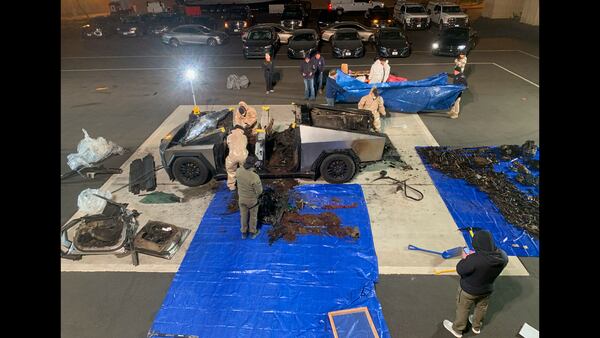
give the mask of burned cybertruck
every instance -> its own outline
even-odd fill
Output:
[[[272,130],[273,120],[263,129],[258,127],[259,132],[254,136],[250,130],[246,130],[249,154],[255,154],[258,159],[257,172],[261,178],[309,178],[316,179],[320,177],[330,183],[345,183],[353,178],[363,164],[382,160],[385,151],[391,150],[398,155],[385,134],[373,132],[373,117],[371,112],[367,110],[333,107],[321,105],[296,105],[294,112],[296,121],[286,129],[279,132]],[[171,180],[176,180],[187,186],[196,186],[204,184],[212,178],[219,180],[226,179],[225,160],[228,154],[226,138],[233,125],[233,110],[210,111],[200,116],[190,114],[189,120],[176,128],[160,141],[160,155],[162,163]]]

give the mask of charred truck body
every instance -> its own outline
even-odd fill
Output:
[[[265,137],[252,137],[250,130],[246,133],[249,138],[248,147],[249,153],[257,155],[260,165],[256,170],[261,178],[284,178],[299,177],[316,179],[321,176],[329,183],[342,183],[350,181],[358,171],[361,163],[382,160],[384,149],[389,142],[385,134],[372,132],[373,117],[370,111],[355,109],[342,109],[320,105],[299,105],[295,111],[295,123],[281,132],[276,132],[267,126]],[[196,186],[204,184],[212,178],[219,180],[226,179],[225,162],[228,152],[225,140],[232,127],[233,112],[228,110],[209,112],[199,117],[192,117],[161,140],[160,155],[162,163],[171,180],[176,180],[187,186]]]

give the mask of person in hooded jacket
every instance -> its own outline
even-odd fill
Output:
[[[240,125],[243,129],[251,128],[255,128],[257,121],[257,111],[252,107],[247,104],[243,101],[240,101],[239,104],[238,109],[236,113],[234,113],[233,120],[233,125]]]
[[[465,329],[467,325],[467,320],[471,323],[473,333],[479,334],[482,326],[482,322],[488,307],[490,296],[493,292],[494,282],[508,263],[508,258],[506,253],[501,249],[496,247],[490,232],[485,230],[480,230],[474,233],[472,244],[475,252],[467,254],[463,253],[463,257],[457,265],[457,272],[460,276],[460,284],[458,289],[456,317],[453,323],[448,320],[443,320],[443,326],[456,337],[462,337],[462,333]],[[472,307],[475,307],[474,312],[471,316],[469,313]]]
[[[384,105],[384,99],[380,96],[376,87],[373,87],[367,95],[363,96],[360,100],[358,104],[358,109],[365,109],[370,111],[373,115],[373,127],[377,132],[381,132],[381,123],[380,116],[386,116],[386,113]]]
[[[248,141],[242,126],[236,125],[231,131],[226,140],[229,151],[225,161],[225,165],[227,173],[227,185],[230,191],[234,191],[236,188],[236,170],[245,163],[248,153],[247,147]]]
[[[371,67],[369,75],[369,84],[380,83],[387,82],[390,74],[391,69],[387,60],[383,57],[379,57],[375,61]]]

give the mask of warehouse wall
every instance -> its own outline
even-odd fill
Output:
[[[61,0],[61,18],[81,17],[87,15],[93,16],[98,15],[105,15],[109,14],[109,5],[110,0]],[[146,13],[146,2],[149,0],[120,0],[122,8],[127,8],[131,6],[135,6],[137,13]],[[167,6],[171,7],[175,4],[175,0],[160,0]]]
[[[523,7],[524,0],[485,0],[482,15],[484,17],[496,19],[501,19],[512,18],[520,15]]]
[[[536,26],[539,26],[539,0],[525,0],[522,13],[520,22]]]

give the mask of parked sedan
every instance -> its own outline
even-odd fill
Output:
[[[118,18],[112,16],[110,17],[97,17],[93,18],[88,22],[84,24],[81,28],[81,34],[82,38],[86,39],[91,38],[103,38],[111,36],[116,33],[116,27],[118,22]]]
[[[180,15],[168,13],[150,13],[141,17],[146,24],[147,33],[153,35],[157,36],[168,31],[172,28],[180,25],[184,23],[184,17]]]
[[[375,34],[375,42],[376,50],[379,56],[388,57],[408,57],[411,52],[411,44],[401,28],[382,28]]]
[[[329,41],[331,37],[340,29],[352,29],[356,30],[359,35],[361,40],[365,42],[373,41],[374,35],[376,30],[365,26],[361,24],[356,22],[345,21],[333,24],[324,28],[322,32],[321,37],[323,41]]]
[[[225,32],[216,31],[201,25],[181,25],[162,35],[161,40],[163,43],[168,44],[173,47],[178,47],[182,45],[192,45],[205,44],[211,46],[221,45],[227,41],[229,37]]]
[[[252,29],[260,27],[266,27],[273,28],[277,34],[279,38],[279,43],[282,44],[287,44],[289,40],[289,39],[293,34],[293,30],[289,29],[286,28],[278,24],[272,23],[264,23],[251,27]],[[248,32],[251,28],[247,28],[242,34],[241,38],[243,42],[245,42],[247,38]]]
[[[365,50],[362,41],[357,30],[350,28],[343,28],[337,30],[334,35],[330,38],[332,49],[332,53],[335,58],[359,58],[365,55]]]
[[[456,56],[462,52],[466,54],[476,45],[478,38],[477,34],[473,29],[462,27],[453,27],[440,31],[438,37],[432,45],[432,55],[439,55]]]
[[[264,58],[265,53],[269,53],[272,56],[274,56],[279,46],[279,38],[274,28],[266,26],[255,26],[249,30],[243,45],[243,54],[245,58]]]
[[[117,34],[122,37],[137,37],[142,36],[146,34],[146,30],[147,28],[145,23],[140,16],[122,16],[119,23],[117,24],[116,29]]]
[[[294,31],[294,35],[290,39],[288,46],[288,58],[303,58],[306,56],[311,56],[318,51],[319,40],[317,32],[313,29],[299,29]]]

